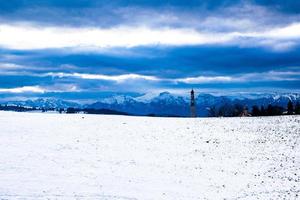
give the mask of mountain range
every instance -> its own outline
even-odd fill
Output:
[[[41,98],[22,101],[14,101],[2,102],[2,104],[29,107],[46,108],[44,109],[57,108],[67,108],[71,107],[76,108],[99,109],[107,109],[137,115],[146,115],[169,116],[188,116],[190,112],[189,107],[189,103],[190,99],[188,95],[178,95],[167,92],[164,92],[157,94],[150,93],[135,97],[127,95],[116,95],[99,99],[95,102],[90,104],[83,104],[52,98]],[[285,107],[290,99],[293,103],[300,102],[300,93],[278,94],[272,94],[268,93],[264,94],[242,94],[236,95],[220,96],[204,93],[203,93],[196,96],[197,112],[198,116],[208,116],[210,108],[214,107],[218,108],[218,107],[226,105],[230,106],[238,104],[250,108],[254,105],[260,106],[275,105]]]

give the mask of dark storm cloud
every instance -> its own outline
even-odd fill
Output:
[[[284,17],[281,17],[280,21],[291,21],[290,16],[299,14],[300,6],[300,2],[291,0],[281,1],[248,0],[250,1],[234,0],[192,0],[187,2],[182,0],[178,1],[122,1],[120,0],[116,1],[104,0],[100,1],[88,0],[21,0],[14,0],[6,1],[2,0],[0,7],[0,20],[3,22],[17,22],[22,21],[54,25],[61,24],[71,26],[95,26],[108,27],[125,24],[133,24],[148,23],[157,26],[165,24],[175,26],[189,26],[189,23],[196,19],[202,19],[213,16],[239,17],[246,18],[251,17],[256,18],[261,21],[267,21],[263,23],[271,23],[272,18],[278,21],[276,16],[260,16],[260,13],[249,8],[249,5],[260,6],[260,10],[265,9],[274,12],[284,13]],[[177,17],[185,21],[182,23],[175,19]],[[194,26],[198,23],[193,23]]]
[[[128,49],[129,53],[116,54],[113,56],[109,54],[70,54],[57,52],[39,51],[26,52],[18,51],[6,52],[4,58],[0,58],[2,74],[0,85],[5,88],[14,88],[24,86],[50,86],[50,90],[62,90],[56,87],[62,84],[68,88],[72,85],[78,90],[89,91],[130,91],[130,92],[167,87],[172,88],[201,87],[200,88],[253,88],[261,86],[268,87],[279,87],[292,89],[297,88],[297,84],[300,79],[300,50],[298,48],[288,52],[274,52],[256,48],[219,47],[208,46],[204,47],[156,48],[142,48]],[[131,78],[131,74],[144,75],[136,78]],[[135,56],[124,56],[124,54],[128,55],[130,54]],[[56,85],[53,89],[50,85]],[[14,62],[14,64],[4,64]],[[147,56],[151,53],[151,57]],[[17,55],[18,59],[14,59]]]
[[[300,66],[300,48],[296,48],[292,50],[280,52],[274,51],[270,51],[260,48],[219,47],[208,46],[202,47],[181,47],[175,48],[161,47],[135,48],[127,49],[128,53],[123,52],[120,55],[83,53],[62,53],[53,51],[50,53],[47,51],[11,51],[13,52],[6,51],[6,56],[2,59],[0,55],[0,62],[5,63],[13,62],[20,65],[35,66],[31,71],[35,72],[39,71],[48,72],[58,72],[100,73],[108,75],[134,73],[158,76],[161,78],[168,78],[203,75],[208,74],[213,75],[217,74],[226,75],[231,75],[243,73],[264,72],[271,70],[282,70]],[[125,56],[122,54],[130,55],[132,56]]]
[[[257,4],[281,11],[282,12],[288,13],[292,13],[299,14],[300,10],[300,1],[294,0],[254,0],[253,2],[257,3]]]

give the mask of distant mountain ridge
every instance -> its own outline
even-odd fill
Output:
[[[90,104],[81,104],[70,101],[68,101],[52,98],[41,98],[33,100],[19,101],[12,101],[6,102],[6,104],[49,109],[49,108],[53,108],[57,109],[62,108],[67,108],[71,107],[76,108],[99,109],[107,109],[137,115],[147,115],[170,116],[189,116],[189,106],[190,100],[188,95],[178,95],[167,92],[161,92],[163,93],[155,94],[151,93],[136,97],[134,97],[127,95],[117,95],[100,99],[94,103]],[[274,94],[267,93],[263,94],[242,94],[226,96],[218,96],[205,93],[201,93],[196,96],[197,112],[199,116],[209,116],[209,108],[214,107],[219,107],[225,105],[232,105],[239,104],[250,108],[254,105],[260,106],[275,105],[285,107],[290,99],[294,103],[300,101],[300,93],[278,94],[274,93]]]
[[[82,105],[71,101],[67,101],[59,99],[53,98],[40,98],[36,99],[31,99],[23,101],[10,101],[2,103],[2,104],[27,107],[43,108],[48,109],[55,108],[55,109],[72,107],[81,108],[82,106]]]
[[[151,95],[147,94],[138,97],[134,97],[123,95],[114,96],[100,100],[95,103],[86,106],[90,108],[94,108],[96,109],[103,108],[116,110],[133,114],[140,115],[148,115],[150,114],[162,116],[189,116],[190,111],[189,106],[190,100],[188,95],[184,96],[180,95],[175,95],[168,92],[163,92],[157,95]],[[239,104],[250,108],[255,105],[261,106],[276,105],[285,107],[290,99],[294,103],[300,100],[300,94],[296,93],[286,94],[260,94],[255,96],[255,94],[248,94],[243,97],[242,95],[234,96],[216,96],[209,94],[204,93],[196,95],[197,110],[198,116],[208,116],[209,114],[208,108],[213,107],[219,107],[223,105],[230,105]]]

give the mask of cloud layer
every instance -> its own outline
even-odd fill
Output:
[[[276,50],[285,50],[297,45],[300,38],[300,23],[294,23],[292,24],[265,30],[234,31],[230,32],[214,31],[209,32],[205,30],[203,31],[190,28],[177,28],[161,27],[157,28],[141,27],[118,27],[107,29],[89,27],[79,28],[70,27],[66,28],[56,27],[42,27],[31,25],[12,25],[4,24],[0,25],[0,46],[3,48],[19,50],[57,49],[64,48],[68,48],[72,50],[85,51],[96,51],[105,48],[129,48],[141,46],[176,46],[199,45],[234,45],[246,47],[253,46],[263,46],[272,48]]]
[[[18,97],[29,95],[43,96],[59,94],[61,98],[75,98],[86,95],[87,98],[96,98],[98,94],[107,92],[116,93],[143,93],[151,91],[185,91],[192,87],[201,90],[215,90],[260,91],[266,89],[276,92],[283,90],[293,91],[299,90],[300,80],[300,5],[297,1],[233,0],[192,0],[187,3],[182,1],[114,1],[70,0],[63,1],[55,0],[43,1],[35,0],[27,1],[12,0],[1,2],[0,10],[0,96],[10,95]]]

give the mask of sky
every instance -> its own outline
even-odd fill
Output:
[[[39,97],[52,97],[81,100],[96,99],[104,95],[121,93],[135,95],[153,92],[169,91],[175,93],[185,93],[193,88],[199,93],[204,92],[208,93],[217,92],[224,94],[231,92],[241,93],[246,92],[258,93],[269,92],[300,92],[300,0],[204,0],[176,1],[110,0],[0,0],[0,99],[17,99]]]

